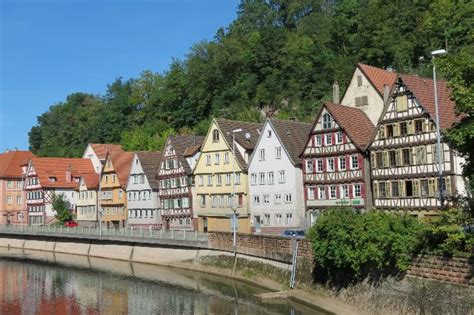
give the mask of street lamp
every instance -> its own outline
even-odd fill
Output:
[[[237,220],[237,203],[235,199],[235,179],[236,181],[235,162],[236,158],[235,151],[235,134],[239,132],[243,132],[241,128],[236,129],[232,130],[232,147],[233,159],[232,170],[233,174],[232,197],[232,204],[233,218],[232,222],[233,222],[232,226],[233,230],[233,244],[234,256],[235,258],[237,253],[236,242]]]
[[[441,147],[440,134],[439,113],[439,109],[437,93],[436,73],[435,58],[443,56],[447,54],[447,50],[443,49],[439,49],[431,52],[432,57],[433,71],[434,96],[435,103],[436,123],[437,152],[438,164],[438,169],[439,183],[438,187],[439,191],[440,209],[443,208],[444,198],[443,194],[444,190],[443,175],[443,166],[441,156],[442,158]]]

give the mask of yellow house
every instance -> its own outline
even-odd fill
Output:
[[[100,199],[100,207],[102,211],[102,221],[109,227],[119,228],[120,227],[125,227],[127,219],[127,200],[126,189],[127,181],[131,166],[132,161],[134,154],[133,152],[113,151],[108,153],[106,159],[101,175],[99,191]]]
[[[247,164],[257,141],[263,124],[242,122],[223,119],[213,119],[203,144],[200,155],[193,172],[195,178],[197,205],[195,213],[198,219],[198,230],[203,231],[231,231],[231,217],[233,213],[232,200],[233,191],[235,190],[235,208],[239,218],[238,223],[238,231],[244,233],[250,233],[250,224],[248,194]],[[233,152],[233,141],[235,137],[235,156]],[[232,176],[235,170],[235,178]]]

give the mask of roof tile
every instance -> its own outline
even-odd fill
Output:
[[[21,151],[15,150],[17,151],[11,151],[0,155],[0,178],[13,178],[22,179],[22,170],[21,165],[23,164],[33,157],[34,157],[33,153],[29,151]]]

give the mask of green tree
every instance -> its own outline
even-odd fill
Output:
[[[57,194],[59,195],[55,195],[53,200],[52,207],[55,212],[56,212],[55,217],[58,221],[62,224],[72,218],[71,214],[69,210],[69,202],[64,198],[66,197],[62,194]]]

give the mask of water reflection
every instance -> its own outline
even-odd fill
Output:
[[[0,249],[0,314],[188,314],[324,314],[321,312],[292,303],[275,304],[261,303],[253,295],[265,291],[262,289],[238,282],[198,273],[148,265],[109,260],[31,251],[17,251]]]

